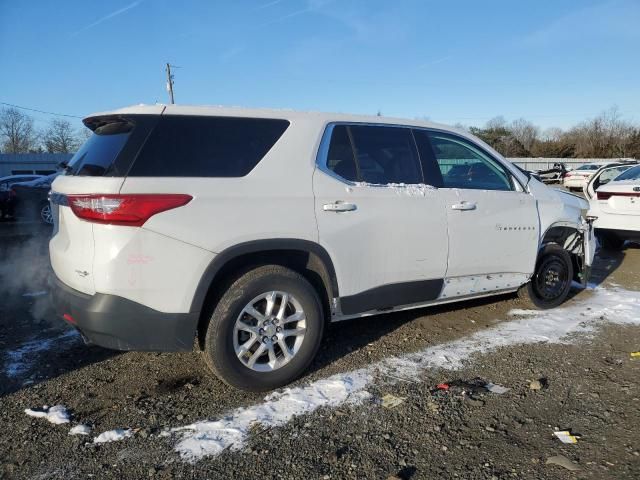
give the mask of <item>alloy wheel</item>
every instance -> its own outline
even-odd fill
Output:
[[[306,316],[301,304],[292,294],[281,291],[271,291],[262,294],[251,300],[242,310],[236,320],[233,331],[233,342],[236,355],[243,365],[255,371],[266,372],[277,370],[291,361],[299,351],[305,337],[306,327]]]

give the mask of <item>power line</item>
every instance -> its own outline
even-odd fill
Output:
[[[45,111],[42,110],[25,107],[13,104],[4,102],[0,102],[0,105],[3,105],[20,109],[35,112],[51,115],[65,117],[80,119],[84,118],[83,117],[75,115],[57,113]]]

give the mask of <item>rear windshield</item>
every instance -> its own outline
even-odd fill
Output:
[[[105,175],[126,143],[133,128],[133,123],[124,120],[107,123],[96,128],[93,133],[76,154],[72,158],[69,162],[66,171],[66,175],[91,176],[101,176]]]
[[[222,117],[190,116],[162,116],[148,138],[129,172],[129,176],[164,177],[241,177],[247,175],[260,161],[280,138],[289,125],[288,120],[274,119]]]
[[[615,181],[626,180],[640,180],[640,166],[636,166],[632,168],[630,168],[618,176],[614,179]]]

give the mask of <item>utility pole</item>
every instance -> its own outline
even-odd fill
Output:
[[[171,73],[171,65],[168,63],[166,63],[167,83],[167,89],[169,93],[170,99],[170,104],[174,104],[173,80],[173,76]]]

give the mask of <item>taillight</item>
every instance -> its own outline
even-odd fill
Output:
[[[596,192],[597,194],[597,199],[600,200],[607,200],[613,196],[624,197],[640,197],[640,193],[622,192]]]
[[[566,177],[570,177],[574,174],[571,172],[566,172],[564,175],[565,179]]]
[[[67,195],[67,201],[73,212],[77,217],[87,221],[105,224],[132,226],[141,226],[151,217],[156,214],[185,205],[193,198],[188,195],[176,194],[90,194],[88,195]]]
[[[597,199],[600,200],[608,200],[612,195],[612,193],[608,192],[602,192],[598,191],[597,194]]]

